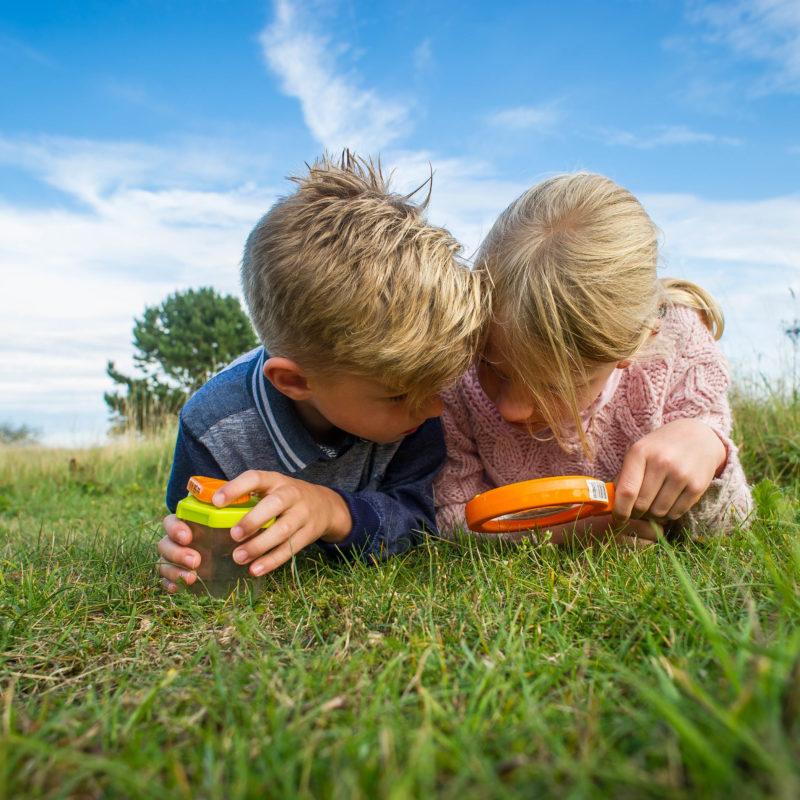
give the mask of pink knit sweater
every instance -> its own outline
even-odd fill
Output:
[[[474,368],[456,386],[444,394],[443,422],[448,454],[446,464],[434,482],[438,524],[444,536],[457,526],[465,529],[464,506],[476,493],[515,481],[558,475],[589,475],[604,481],[614,480],[632,443],[673,420],[692,418],[705,422],[718,434],[727,448],[727,460],[721,475],[715,479],[703,497],[678,523],[694,537],[702,533],[717,535],[727,532],[735,522],[744,520],[750,512],[752,500],[735,444],[730,440],[731,414],[727,393],[730,377],[726,360],[697,313],[686,306],[670,307],[658,335],[657,354],[615,371],[593,406],[581,414],[583,425],[595,450],[590,458],[584,453],[576,430],[569,439],[567,452],[552,438],[542,442],[547,430],[535,438],[506,424],[480,386]]]

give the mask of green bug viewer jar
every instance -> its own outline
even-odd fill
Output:
[[[232,540],[229,530],[261,499],[257,497],[239,497],[235,503],[219,508],[210,502],[213,492],[226,482],[194,475],[190,480],[188,487],[190,494],[177,504],[176,515],[188,525],[192,532],[192,540],[189,546],[200,554],[201,560],[197,571],[198,579],[187,589],[194,594],[227,598],[234,590],[250,591],[254,597],[264,592],[265,576],[255,577],[249,572],[249,564],[238,564],[233,560],[232,553],[243,542]],[[273,523],[273,519],[261,531]]]

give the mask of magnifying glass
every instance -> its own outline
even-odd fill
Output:
[[[610,512],[614,502],[614,484],[583,476],[562,476],[518,482],[506,485],[478,494],[467,503],[465,509],[467,526],[475,532],[496,533],[530,530],[570,522],[586,517]]]

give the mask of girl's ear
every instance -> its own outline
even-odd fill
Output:
[[[624,369],[628,367],[633,362],[630,360],[622,360],[617,363],[616,368],[619,369]]]
[[[311,394],[306,373],[297,363],[289,359],[280,357],[271,357],[266,360],[263,367],[263,374],[276,389],[294,401],[306,400]]]

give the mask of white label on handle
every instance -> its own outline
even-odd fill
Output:
[[[590,498],[593,501],[597,501],[608,502],[608,494],[606,486],[604,482],[597,480],[587,480],[587,486]]]

